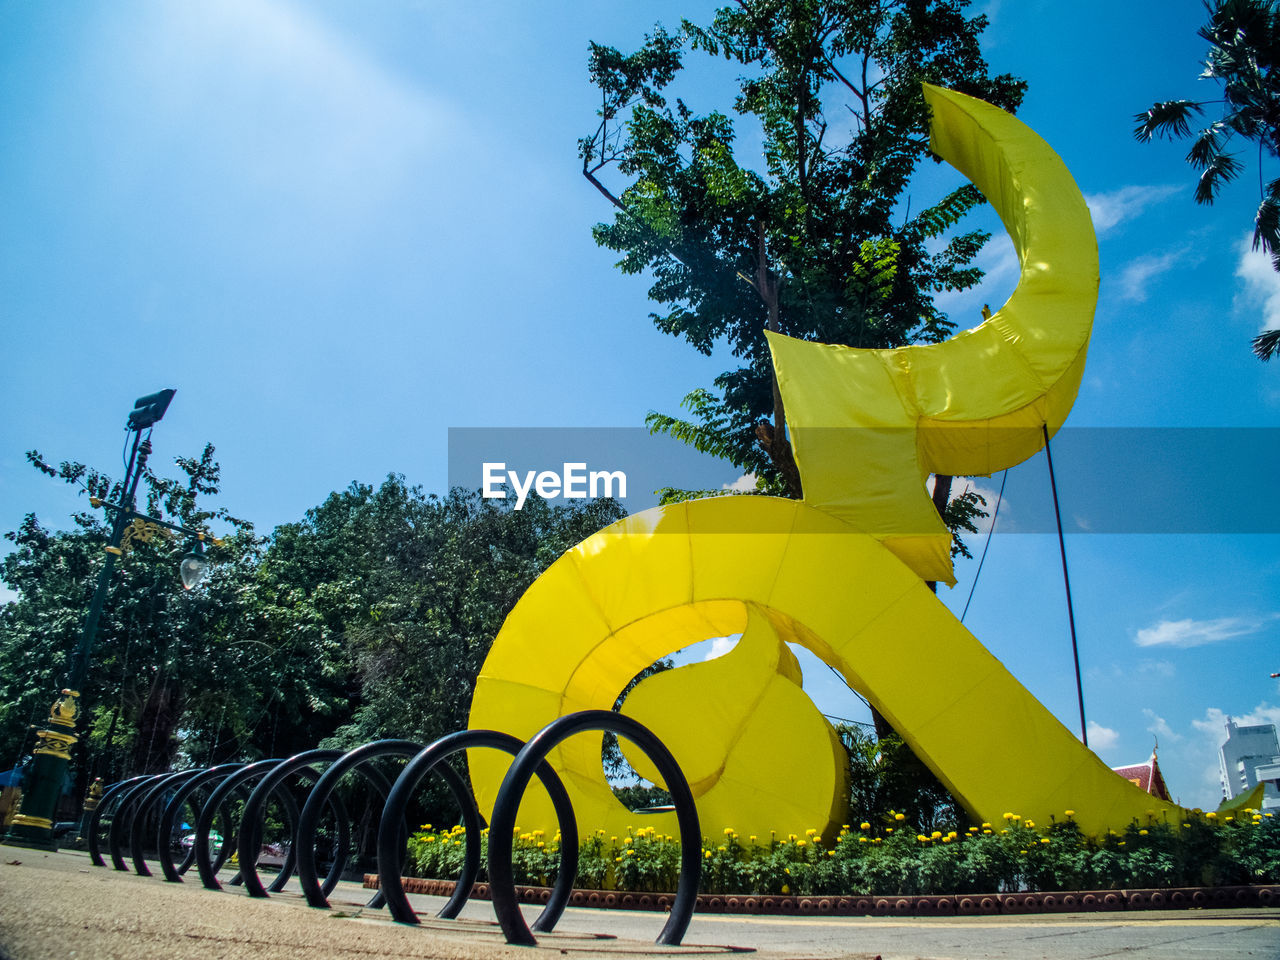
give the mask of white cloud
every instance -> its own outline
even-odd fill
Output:
[[[1172,729],[1164,718],[1158,715],[1150,709],[1144,708],[1143,713],[1149,722],[1147,730],[1161,740],[1167,743],[1180,741],[1184,738]]]
[[[1280,728],[1280,707],[1263,702],[1248,714],[1228,713],[1216,707],[1207,708],[1204,719],[1192,721],[1192,726],[1202,733],[1213,738],[1215,750],[1226,740],[1225,724],[1228,716],[1239,725],[1245,726],[1254,725],[1275,724]]]
[[[1119,741],[1119,735],[1117,731],[1103,726],[1094,721],[1088,721],[1087,730],[1090,748],[1095,751],[1109,750],[1115,747]]]
[[[1134,642],[1140,647],[1161,646],[1172,646],[1182,648],[1194,647],[1254,634],[1261,630],[1280,615],[1273,614],[1265,617],[1229,617],[1206,620],[1185,619],[1176,621],[1162,620],[1152,626],[1138,630]]]
[[[722,484],[721,489],[725,490],[741,492],[751,492],[756,490],[757,482],[756,474],[748,473],[741,476],[730,484]]]
[[[1259,331],[1280,327],[1280,273],[1275,272],[1269,254],[1261,250],[1253,250],[1252,233],[1247,233],[1240,246],[1240,257],[1235,275],[1245,281],[1245,288],[1242,299],[1251,308],[1260,308],[1261,314],[1258,325]]]
[[[1151,281],[1162,274],[1171,270],[1187,256],[1188,250],[1183,248],[1160,255],[1151,255],[1139,257],[1128,263],[1121,272],[1119,279],[1120,286],[1119,299],[1143,303],[1148,297],[1148,289]]]
[[[399,202],[408,183],[419,189],[439,172],[431,163],[471,150],[470,133],[456,108],[385,68],[349,37],[325,24],[304,5],[284,0],[224,0],[210,5],[159,5],[137,24],[139,55],[134,65],[147,92],[148,128],[165,141],[154,144],[155,151],[179,146],[190,165],[188,189],[202,202],[244,190],[271,209],[299,209],[314,220],[320,210],[360,223],[372,216],[372,208]],[[148,150],[137,150],[120,159],[121,173],[145,190],[153,173]]]
[[[1161,202],[1179,191],[1179,187],[1170,185],[1152,186],[1131,185],[1105,193],[1088,195],[1086,199],[1097,234],[1104,234],[1119,224],[1137,217],[1148,207]]]
[[[1173,677],[1176,671],[1174,665],[1168,660],[1144,660],[1139,663],[1137,670],[1141,674],[1162,679],[1168,679]]]
[[[727,636],[712,638],[710,647],[704,658],[704,662],[716,659],[730,652],[736,645],[740,638],[740,634]]]

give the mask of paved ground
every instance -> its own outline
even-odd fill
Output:
[[[156,957],[273,960],[380,957],[529,959],[547,955],[576,957],[727,956],[741,949],[754,950],[759,960],[838,957],[893,960],[1093,960],[1118,957],[1127,960],[1280,960],[1280,909],[956,918],[775,918],[697,915],[682,948],[658,948],[652,941],[664,921],[659,914],[569,908],[554,934],[541,936],[539,949],[506,946],[486,902],[470,903],[458,922],[433,921],[428,914],[444,901],[424,896],[411,899],[429,918],[418,928],[395,925],[382,912],[361,909],[369,893],[355,884],[339,885],[330,911],[313,910],[287,891],[268,900],[251,900],[236,888],[216,894],[190,882],[179,885],[91,866],[86,855],[70,852],[51,854],[0,845],[0,960],[151,960]]]

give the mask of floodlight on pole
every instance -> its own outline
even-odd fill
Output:
[[[20,812],[12,818],[8,833],[0,837],[0,843],[49,850],[56,849],[52,834],[53,821],[71,758],[71,751],[80,738],[75,724],[81,712],[79,697],[89,673],[90,657],[105,604],[116,559],[123,556],[135,542],[148,542],[157,536],[172,537],[175,532],[193,538],[194,544],[179,566],[184,587],[190,591],[201,581],[207,566],[202,543],[207,539],[217,546],[221,541],[200,530],[194,530],[134,511],[135,495],[151,451],[149,429],[162,418],[176,390],[170,388],[139,398],[128,418],[127,430],[133,434],[132,446],[121,488],[121,503],[113,503],[94,496],[89,498],[92,506],[105,508],[113,514],[110,539],[104,548],[106,555],[76,651],[72,657],[66,685],[52,707],[43,727],[37,729],[30,767],[24,783]]]

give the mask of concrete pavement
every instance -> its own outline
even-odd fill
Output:
[[[4,960],[139,960],[159,957],[276,960],[388,957],[528,959],[546,954],[583,958],[726,955],[748,949],[762,960],[838,957],[893,960],[1099,960],[1113,957],[1128,960],[1280,960],[1280,908],[948,918],[696,916],[681,948],[657,947],[653,942],[664,921],[660,914],[568,908],[554,935],[539,935],[540,946],[533,950],[506,945],[486,901],[469,903],[458,922],[431,920],[443,899],[417,896],[410,899],[425,917],[422,927],[399,926],[363,906],[370,893],[356,884],[341,884],[332,899],[334,910],[313,910],[289,890],[268,900],[252,900],[236,887],[213,893],[190,881],[180,885],[92,866],[86,855],[73,852],[51,854],[0,845],[0,957]]]

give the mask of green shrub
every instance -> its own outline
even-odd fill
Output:
[[[1069,812],[1044,826],[1008,813],[1000,823],[975,825],[964,830],[914,832],[904,814],[892,812],[878,824],[846,825],[836,837],[824,838],[811,829],[803,836],[740,837],[731,827],[703,841],[701,892],[814,895],[919,895],[1031,890],[1109,889],[1280,882],[1280,818],[1252,811],[1221,817],[1209,813],[1174,824],[1152,818],[1098,838],[1083,834]],[[582,840],[576,887],[671,893],[677,886],[681,860],[680,842],[647,826],[617,837],[598,831]],[[461,871],[465,853],[465,830],[459,826],[435,833],[428,825],[410,838],[410,874],[451,880]],[[513,868],[518,884],[549,885],[555,880],[559,862],[559,837],[517,830],[513,839]]]

